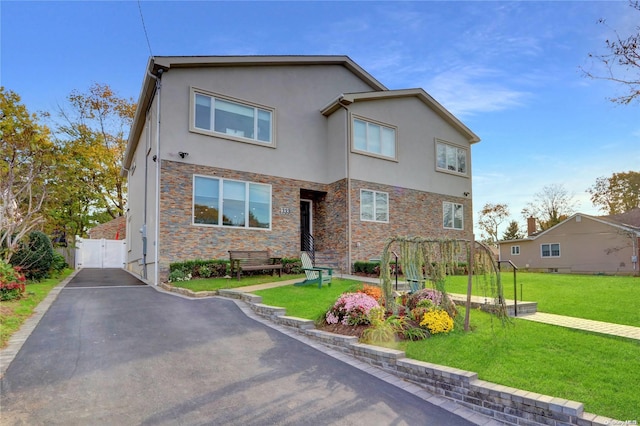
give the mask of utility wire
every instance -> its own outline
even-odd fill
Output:
[[[139,0],[137,1],[140,14],[140,16],[144,32],[148,47],[150,54],[151,57],[154,57],[151,47],[146,27],[141,6],[141,1]]]

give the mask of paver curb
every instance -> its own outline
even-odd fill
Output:
[[[13,334],[8,343],[7,347],[0,349],[0,378],[2,378],[9,366],[13,361],[25,342],[58,296],[61,290],[78,274],[81,269],[76,269],[67,277],[51,290],[48,294],[35,308],[32,315],[26,319],[17,332]]]
[[[558,424],[593,426],[611,425],[621,421],[584,412],[582,403],[530,392],[477,379],[477,373],[405,358],[404,352],[360,343],[354,337],[338,335],[315,329],[304,319],[286,316],[284,308],[268,306],[261,303],[251,303],[248,292],[241,297],[228,295],[247,316],[366,372],[419,396],[423,399],[479,425],[516,424],[528,424],[535,425]],[[529,414],[522,411],[527,405],[532,410]],[[479,395],[486,395],[487,401],[482,402]]]

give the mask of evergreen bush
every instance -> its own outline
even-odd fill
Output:
[[[27,279],[38,281],[48,277],[54,261],[54,250],[50,239],[47,235],[40,231],[32,231],[29,235],[28,242],[21,242],[18,250],[11,257],[10,261],[11,265],[20,267]]]

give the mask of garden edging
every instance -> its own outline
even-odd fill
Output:
[[[255,313],[272,321],[277,324],[293,328],[299,333],[333,349],[380,368],[420,387],[433,394],[444,397],[472,410],[506,424],[515,425],[535,425],[556,426],[565,425],[588,426],[601,426],[624,423],[613,419],[584,412],[583,403],[522,390],[479,380],[476,373],[407,358],[404,351],[391,349],[360,343],[357,337],[340,335],[316,329],[312,320],[286,316],[286,309],[262,304],[262,297],[236,290],[219,290],[217,295],[245,301]]]

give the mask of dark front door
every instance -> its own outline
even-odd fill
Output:
[[[307,200],[300,200],[300,224],[301,250],[304,251],[311,251],[312,247],[311,236],[311,201]]]

